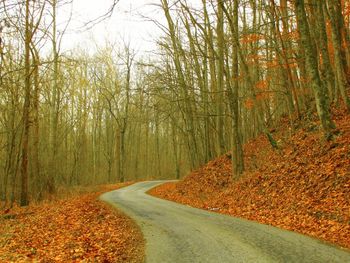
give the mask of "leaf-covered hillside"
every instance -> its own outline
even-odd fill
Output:
[[[25,207],[16,207],[0,212],[0,262],[143,262],[144,252],[144,241],[139,228],[127,216],[96,199],[102,192],[114,190],[121,185],[110,185],[104,187],[97,192],[80,194],[47,203],[42,203]]]
[[[322,135],[317,129],[316,123],[304,125],[300,124],[299,127],[291,137],[287,136],[287,125],[283,125],[275,135],[279,139],[280,150],[273,150],[265,136],[261,136],[245,145],[245,157],[247,171],[239,181],[234,182],[231,177],[231,161],[229,153],[210,162],[201,168],[193,172],[177,184],[172,183],[159,187],[150,192],[154,195],[193,206],[236,216],[295,231],[332,242],[344,247],[350,248],[350,116],[339,110],[334,114],[339,133],[333,141],[328,142],[322,139]]]

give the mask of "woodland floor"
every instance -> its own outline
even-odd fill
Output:
[[[282,122],[279,128],[273,134],[279,145],[279,150],[273,150],[266,137],[262,135],[246,144],[244,148],[246,168],[246,172],[238,181],[234,182],[231,177],[231,160],[229,154],[223,155],[190,174],[178,183],[168,183],[151,190],[152,195],[192,206],[248,219],[301,233],[334,243],[343,247],[350,248],[350,115],[341,110],[337,110],[334,114],[334,119],[339,133],[333,140],[328,142],[324,140],[315,118],[313,122],[301,122],[295,123],[295,131],[289,130],[290,124]]]
[[[18,207],[0,212],[0,262],[107,262],[143,262],[144,254],[144,241],[140,230],[130,219],[120,212],[97,199],[102,192],[114,190],[126,185],[120,184],[100,187],[91,193],[81,193],[58,200],[29,206],[24,208]]]

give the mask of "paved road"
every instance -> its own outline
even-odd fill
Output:
[[[141,228],[146,240],[146,263],[177,263],[188,262],[193,263],[198,262],[202,263],[206,262],[217,263],[242,262],[247,263],[252,262],[256,263],[263,262],[294,262],[301,263],[305,262],[320,263],[350,263],[350,255],[349,251],[342,250],[324,243],[312,238],[295,233],[241,219],[209,212],[153,197],[145,194],[146,191],[164,182],[158,181],[138,183],[122,189],[102,194],[101,199],[119,208],[135,220]]]

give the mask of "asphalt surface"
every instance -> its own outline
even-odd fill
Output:
[[[163,263],[202,262],[221,263],[238,262],[247,263],[252,262],[256,263],[263,262],[294,262],[301,263],[305,262],[320,263],[350,263],[350,252],[309,237],[303,235],[250,221],[219,214],[198,209],[153,197],[144,193],[165,181],[151,181],[138,183],[121,189],[103,194],[101,199],[120,209],[136,221],[136,223],[140,226],[146,240],[146,263]]]

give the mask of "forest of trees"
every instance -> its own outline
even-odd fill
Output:
[[[129,180],[164,178],[178,178],[219,155],[232,151],[233,176],[239,178],[244,170],[242,143],[262,133],[266,134],[273,148],[279,148],[272,131],[282,117],[288,117],[292,133],[295,120],[312,118],[315,111],[326,139],[331,140],[336,128],[331,118],[331,108],[343,104],[349,111],[350,57],[350,2],[343,0],[204,0],[199,1],[181,0],[155,0],[158,10],[163,13],[167,23],[160,26],[163,31],[162,37],[154,40],[156,47],[151,56],[139,56],[130,43],[106,44],[94,54],[82,49],[60,52],[63,31],[57,31],[57,18],[62,6],[72,4],[64,0],[3,0],[0,6],[0,199],[7,204],[17,201],[22,205],[55,193],[59,187],[108,183]]]

